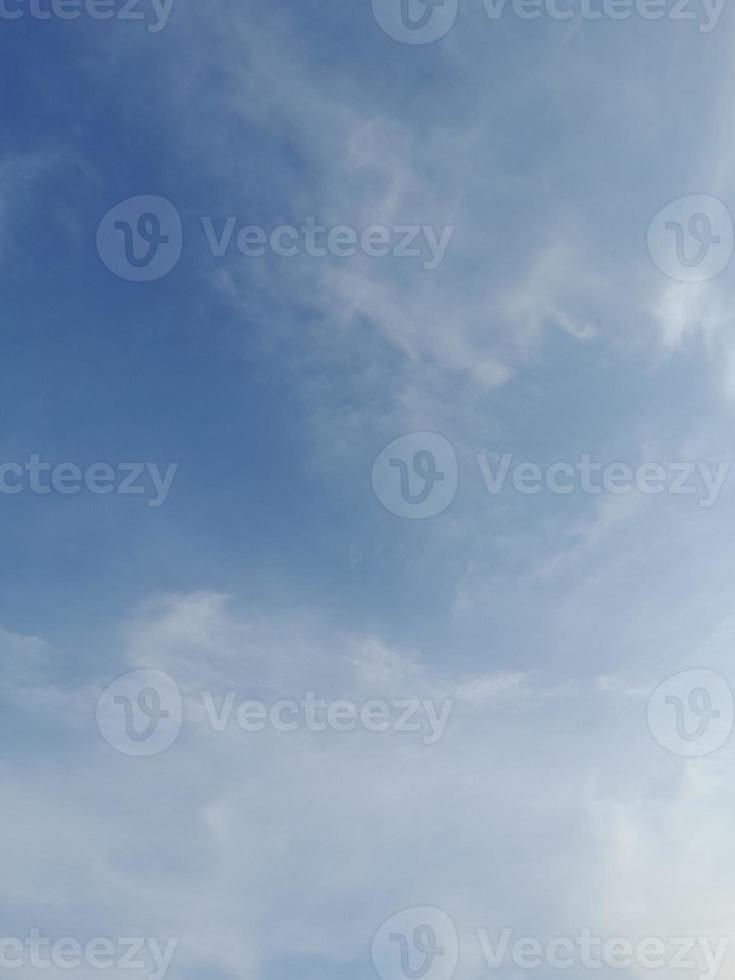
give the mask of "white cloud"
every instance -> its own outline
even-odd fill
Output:
[[[82,728],[64,766],[37,758],[31,768],[6,762],[3,792],[4,894],[18,908],[30,908],[56,933],[129,934],[134,922],[145,922],[145,934],[181,938],[174,969],[201,967],[245,978],[258,977],[281,958],[315,956],[325,972],[368,971],[371,934],[388,915],[407,905],[434,904],[447,910],[458,924],[465,953],[458,977],[477,977],[480,967],[473,929],[512,926],[524,934],[552,937],[589,925],[604,934],[646,935],[698,929],[707,935],[726,935],[732,899],[727,870],[732,750],[688,768],[662,751],[645,729],[645,679],[637,695],[626,686],[592,682],[553,692],[538,679],[513,675],[465,676],[431,671],[416,654],[389,649],[376,638],[342,634],[317,617],[255,621],[232,610],[220,595],[199,593],[152,602],[124,631],[128,666],[156,663],[180,678],[191,711],[197,686],[235,683],[249,694],[280,684],[287,695],[306,682],[311,689],[365,696],[374,691],[401,691],[403,695],[451,693],[461,701],[443,739],[434,747],[396,736],[229,731],[222,735],[188,724],[171,750],[150,760],[118,756],[93,730],[94,687],[83,689]],[[40,889],[45,903],[31,906]]]

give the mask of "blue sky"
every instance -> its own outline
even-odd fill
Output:
[[[706,31],[711,4],[690,0],[691,19],[642,17],[589,19],[575,1],[571,20],[489,15],[483,0],[460,0],[452,29],[431,44],[402,44],[383,30],[373,8],[395,15],[399,0],[175,1],[160,31],[151,4],[140,3],[145,20],[108,19],[37,19],[26,0],[6,0],[0,11],[0,254],[3,354],[0,364],[0,463],[136,464],[178,468],[160,507],[143,494],[1,492],[0,689],[2,696],[0,936],[176,936],[172,978],[375,978],[370,948],[379,925],[402,908],[432,906],[449,914],[460,937],[459,979],[487,976],[475,939],[478,927],[549,938],[590,926],[605,936],[726,935],[731,922],[732,739],[694,760],[678,755],[646,714],[650,695],[668,678],[697,667],[732,681],[733,482],[730,471],[709,507],[697,493],[557,493],[487,492],[480,461],[574,466],[585,453],[604,465],[729,465],[735,417],[734,268],[720,211],[735,213],[735,152],[731,135],[733,11],[725,7]],[[211,731],[200,693],[234,691],[246,698],[451,699],[452,719],[436,745],[399,734]],[[452,229],[436,269],[421,257],[298,255],[213,255],[201,219],[221,233],[229,216],[242,226],[300,228],[310,216],[325,226]],[[185,723],[173,746],[147,759],[115,751],[94,723],[100,693],[119,676],[139,668],[166,672],[180,689]],[[439,434],[457,459],[457,490],[441,512],[422,520],[400,518],[373,488],[374,462],[390,443],[412,433]],[[133,283],[97,246],[98,227],[117,204],[146,194],[171,201],[182,222],[181,256],[160,279]],[[647,232],[661,210],[683,198],[672,224],[711,214],[725,268],[697,283],[666,273],[677,253],[648,253]]]

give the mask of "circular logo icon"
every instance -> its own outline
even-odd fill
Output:
[[[96,714],[98,727],[105,740],[116,750],[129,756],[151,756],[163,752],[172,745],[179,733],[183,718],[183,708],[181,695],[178,686],[171,676],[160,670],[140,669],[121,676],[104,690],[98,699]]]
[[[450,980],[456,971],[458,960],[458,940],[455,927],[449,916],[438,908],[426,906],[406,909],[389,918],[378,930],[372,943],[372,960],[375,968],[382,980]]]
[[[702,282],[715,277],[725,269],[733,254],[735,235],[732,216],[723,202],[714,197],[703,195],[691,195],[679,199],[667,205],[656,215],[648,229],[647,242],[649,254],[659,269],[672,279],[689,283]]]
[[[374,17],[383,31],[394,40],[406,44],[425,44],[433,42],[445,36],[453,26],[457,16],[459,0],[372,0]]]
[[[450,443],[440,435],[423,432],[406,435],[394,441],[381,452],[375,461],[372,472],[372,482],[375,494],[386,509],[397,516],[412,519],[423,519],[433,517],[444,511],[453,501],[458,486],[458,469],[456,455]]]
[[[732,733],[735,717],[733,694],[726,680],[715,672],[703,669],[693,669],[676,674],[662,683],[651,696],[648,706],[648,725],[655,739],[667,750],[677,755],[689,758],[702,757],[720,749]]]
[[[183,243],[183,233],[180,215],[174,205],[163,197],[149,195],[143,195],[124,200],[111,209],[99,224],[96,237],[98,253],[109,270],[119,277],[128,281],[145,282],[156,280],[165,276],[176,266],[181,254]]]

